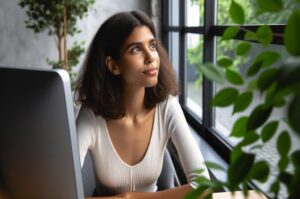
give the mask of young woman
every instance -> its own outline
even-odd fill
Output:
[[[204,169],[203,175],[209,178],[207,170],[203,164],[203,158],[190,132],[179,103],[175,97],[179,92],[167,54],[156,37],[154,26],[150,18],[142,12],[133,11],[117,13],[104,22],[96,34],[91,44],[79,79],[76,88],[78,99],[82,106],[77,119],[77,127],[81,164],[82,166],[86,153],[90,150],[94,165],[97,184],[96,191],[98,196],[108,195],[112,198],[170,198],[174,199],[181,198],[198,184],[194,181],[197,176],[193,171],[200,168]],[[189,184],[163,191],[156,192],[156,183],[162,168],[164,152],[169,138],[173,141],[176,147]]]

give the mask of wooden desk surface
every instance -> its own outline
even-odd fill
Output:
[[[213,195],[213,199],[267,199],[267,197],[266,197],[262,194],[258,194],[258,193],[252,190],[250,191],[248,191],[248,197],[245,197],[242,192],[243,191],[238,191],[234,192],[234,194],[233,196],[231,192],[224,192],[214,193]]]
[[[252,191],[248,191],[248,196],[247,198],[243,195],[242,191],[237,191],[233,193],[235,193],[233,196],[231,192],[222,192],[214,193],[213,195],[213,199],[267,199],[268,198],[263,195],[251,190]],[[84,199],[94,199],[91,197],[87,197]]]

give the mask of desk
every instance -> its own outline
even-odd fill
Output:
[[[245,198],[242,191],[235,191],[233,196],[231,192],[224,192],[214,193],[213,195],[213,199],[245,199]],[[258,193],[252,190],[250,191],[248,191],[248,195],[247,199],[267,199],[267,197],[266,197],[262,194],[258,194]]]

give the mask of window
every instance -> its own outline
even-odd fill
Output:
[[[164,6],[163,11],[168,14],[166,16],[175,18],[164,20],[170,22],[163,26],[164,35],[171,37],[167,39],[173,45],[168,45],[171,56],[171,61],[176,69],[182,90],[182,94],[179,99],[189,122],[207,142],[211,144],[218,153],[228,162],[231,147],[235,145],[238,140],[228,137],[232,128],[234,120],[242,115],[236,114],[232,115],[232,108],[213,108],[209,104],[215,93],[227,85],[223,84],[215,84],[209,81],[202,76],[198,69],[199,65],[206,63],[216,63],[220,57],[225,56],[234,58],[234,62],[230,69],[238,72],[239,74],[244,75],[249,67],[246,59],[253,59],[263,50],[271,49],[277,51],[284,52],[283,41],[278,35],[282,35],[288,15],[293,11],[292,7],[296,6],[300,7],[300,4],[296,4],[294,0],[287,0],[283,1],[285,6],[282,15],[266,15],[262,13],[258,13],[251,9],[257,1],[253,0],[246,1],[240,0],[235,0],[246,8],[246,24],[241,27],[253,31],[265,24],[269,25],[274,33],[275,33],[271,45],[264,49],[255,43],[251,41],[252,47],[251,53],[245,58],[235,57],[235,46],[244,40],[243,34],[237,34],[234,39],[227,42],[220,42],[220,38],[227,27],[235,26],[228,16],[228,12],[230,1],[226,0],[164,0]],[[260,150],[259,157],[272,157],[274,160],[274,164],[277,164],[276,159],[272,153],[274,151],[276,143],[271,143]],[[254,94],[254,100],[251,105],[253,107],[263,100],[259,94]],[[282,112],[275,110],[274,117],[281,116]],[[243,115],[253,109],[250,106]],[[300,143],[292,143],[299,147]],[[279,128],[285,129],[284,124]],[[170,47],[175,44],[177,48]],[[178,16],[173,15],[176,12]],[[176,23],[172,22],[176,19]]]

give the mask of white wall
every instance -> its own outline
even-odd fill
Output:
[[[48,36],[46,32],[42,33],[34,34],[32,30],[25,27],[24,21],[26,17],[23,9],[18,6],[18,0],[0,0],[0,66],[46,68],[50,68],[46,61],[46,58],[57,60],[58,54],[54,38]],[[95,0],[94,4],[90,10],[87,17],[83,18],[83,20],[78,22],[79,28],[83,31],[74,38],[69,38],[69,43],[75,40],[80,41],[85,40],[85,47],[87,48],[95,33],[103,21],[116,12],[121,11],[127,11],[137,9],[144,11],[150,15],[150,0]]]

